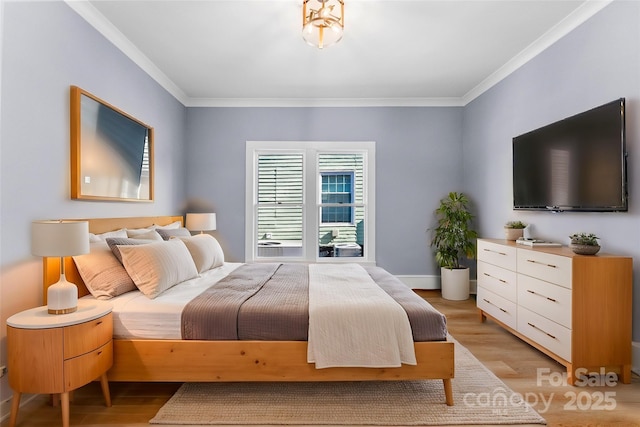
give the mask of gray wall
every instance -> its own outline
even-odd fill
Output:
[[[64,2],[7,2],[3,4],[2,41],[1,151],[0,166],[1,189],[0,218],[0,350],[0,363],[5,364],[5,321],[8,316],[22,310],[41,305],[41,260],[30,255],[30,221],[40,219],[160,215],[177,213],[184,194],[184,161],[182,144],[185,134],[185,108],[74,12]],[[134,116],[155,128],[156,197],[154,203],[130,203],[71,201],[69,195],[70,147],[69,136],[69,85],[77,85]],[[7,398],[10,391],[4,377],[1,383],[0,401]]]
[[[378,264],[395,274],[437,274],[436,266],[429,252],[427,228],[433,226],[433,212],[442,196],[462,186],[461,157],[462,108],[381,108],[189,108],[187,114],[187,159],[186,182],[190,205],[208,206],[216,210],[218,221],[218,235],[229,259],[244,260],[245,200],[245,141],[252,140],[293,141],[376,141],[376,249]]]
[[[480,234],[485,237],[503,237],[502,224],[508,220],[519,219],[534,225],[533,236],[569,244],[568,236],[574,232],[593,232],[599,236],[603,251],[634,257],[634,341],[640,340],[640,277],[638,263],[640,257],[640,2],[618,1],[613,3],[490,90],[464,108],[464,188],[477,203]],[[627,147],[628,151],[629,213],[560,213],[512,211],[511,138],[522,133],[613,100],[620,97],[626,97]]]

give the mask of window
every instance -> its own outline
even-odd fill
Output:
[[[255,261],[285,258],[302,261],[341,261],[356,258],[360,261],[373,261],[375,256],[374,247],[374,229],[366,224],[374,224],[374,177],[375,143],[265,142],[247,142],[246,261]]]
[[[328,223],[353,223],[353,209],[350,205],[353,201],[353,172],[321,172],[321,202],[322,206],[321,221],[323,224]],[[333,206],[336,204],[341,206]]]

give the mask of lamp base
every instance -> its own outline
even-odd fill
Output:
[[[73,312],[77,311],[77,306],[75,307],[64,309],[52,309],[48,308],[48,314],[57,315],[73,313]]]
[[[78,291],[76,285],[66,280],[64,274],[61,274],[60,280],[56,283],[50,286],[47,291],[48,311],[49,314],[58,315],[71,313],[77,310]]]

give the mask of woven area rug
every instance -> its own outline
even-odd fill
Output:
[[[542,417],[483,365],[463,346],[454,340],[456,375],[453,381],[454,407],[446,406],[442,380],[431,380],[391,382],[288,383],[185,383],[160,410],[150,423],[168,425],[383,425],[387,426],[440,425],[494,425],[547,424]]]

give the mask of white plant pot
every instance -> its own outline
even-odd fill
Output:
[[[469,268],[449,269],[441,266],[441,289],[443,298],[449,300],[465,300],[469,298]]]

